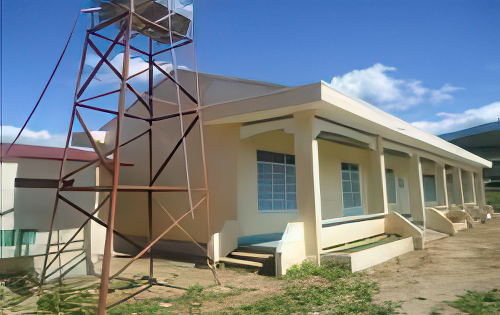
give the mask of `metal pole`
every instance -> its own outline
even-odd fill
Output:
[[[80,64],[79,73],[78,72],[73,108],[68,129],[68,132],[64,151],[59,172],[59,181],[57,190],[56,195],[55,204],[53,210],[48,238],[47,240],[46,253],[44,260],[40,283],[40,295],[43,291],[44,280],[46,273],[46,268],[48,259],[48,255],[50,250],[50,246],[52,235],[52,231],[54,224],[58,205],[60,189],[63,180],[62,176],[66,159],[69,142],[71,138],[71,134],[75,117],[76,106],[78,91],[85,62],[89,35],[87,32],[83,48],[82,56]]]
[[[111,197],[111,203],[106,234],[105,244],[101,277],[101,282],[99,290],[99,296],[97,314],[101,315],[105,315],[108,290],[113,237],[114,224],[116,209],[120,161],[120,137],[124,114],[126,92],[127,90],[127,83],[129,71],[130,49],[130,38],[132,26],[132,20],[134,9],[134,0],[131,0],[131,8],[128,16],[127,25],[124,36],[124,52],[122,72],[122,80],[120,93],[119,97],[118,112],[116,123],[115,149],[113,159],[113,183]]]
[[[149,72],[148,101],[150,118],[149,125],[149,180],[150,186],[152,186],[153,168],[153,151],[152,126],[153,122],[152,119],[154,114],[153,111],[153,78],[153,55],[152,57],[153,49],[153,42],[151,38],[149,38],[149,45],[148,68]],[[150,243],[153,239],[153,192],[149,190],[148,195],[148,208],[149,230],[149,236],[148,243]],[[153,248],[151,248],[149,252],[150,254],[150,264],[149,285],[153,284],[153,277],[154,273],[153,266]]]
[[[193,202],[192,198],[190,180],[189,171],[189,167],[187,151],[187,147],[185,137],[182,137],[185,131],[184,129],[183,112],[180,95],[180,91],[179,84],[177,84],[176,88],[179,113],[180,135],[181,135],[184,157],[186,176],[187,185],[188,191],[188,198],[189,204],[191,211],[192,217],[194,220]],[[174,75],[175,82],[179,82],[178,78],[177,69],[177,60],[176,56],[175,49],[171,49],[172,64]],[[173,47],[172,30],[172,17],[169,17],[169,30],[170,46]]]

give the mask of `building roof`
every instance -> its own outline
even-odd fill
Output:
[[[334,89],[328,84],[324,82],[320,82],[301,86],[281,88],[266,94],[245,99],[210,105],[203,109],[203,115],[205,124],[233,123],[237,122],[241,123],[268,119],[274,117],[286,116],[302,110],[316,110],[317,115],[330,120],[368,133],[379,135],[386,139],[402,144],[420,149],[437,155],[482,167],[491,167],[491,162],[469,152],[453,144],[438,137],[427,133],[396,117],[389,114],[370,104],[347,96]]]
[[[440,135],[438,136],[441,138],[445,140],[450,141],[460,138],[471,136],[492,131],[500,131],[500,120],[497,121],[480,125],[465,129],[453,132]]]
[[[425,132],[398,118],[393,116],[366,102],[352,98],[337,91],[324,81],[295,87],[288,87],[275,84],[209,74],[199,73],[200,93],[202,100],[203,120],[205,124],[244,123],[270,119],[291,115],[296,112],[304,110],[316,110],[317,115],[337,123],[369,133],[379,135],[388,140],[461,162],[471,164],[476,167],[491,167],[491,162],[438,137]],[[154,87],[163,96],[162,100],[168,100],[177,94],[168,95],[169,80],[165,80]],[[179,76],[181,83],[193,84],[195,77],[194,72],[184,70],[179,72]],[[109,130],[114,127],[113,119],[100,130]],[[127,109],[133,109],[137,102]],[[172,99],[172,103],[177,103],[177,99]]]
[[[47,147],[30,145],[14,144],[6,156],[6,153],[11,143],[4,143],[1,145],[2,155],[2,159],[17,158],[39,159],[50,160],[62,160],[64,151],[64,148],[54,147]],[[96,160],[98,157],[96,153],[92,151],[87,151],[73,148],[69,148],[67,154],[67,161],[79,161],[84,162]]]

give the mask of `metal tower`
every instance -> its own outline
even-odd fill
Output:
[[[196,62],[191,70],[196,76],[196,86],[186,87],[181,84],[178,73],[178,60],[190,45],[194,59],[192,2],[183,0],[102,0],[93,8],[81,11],[92,15],[92,26],[87,30],[77,82],[71,118],[59,175],[59,180],[41,279],[40,292],[43,296],[48,270],[78,233],[92,220],[106,228],[106,234],[97,309],[97,314],[105,314],[106,309],[116,305],[154,285],[162,285],[155,280],[153,270],[153,246],[175,227],[179,227],[187,237],[207,254],[207,250],[179,225],[184,218],[193,216],[196,209],[202,204],[206,207],[208,240],[210,236],[208,196],[201,110]],[[149,241],[145,248],[114,229],[117,215],[117,200],[125,193],[147,194]],[[113,303],[107,303],[109,281],[116,278],[131,264],[146,254],[150,257],[148,283],[129,296]],[[133,142],[148,137],[149,149],[145,152],[137,152],[144,155],[144,163],[148,165],[148,185],[124,185],[120,183],[121,149]],[[88,217],[85,222],[71,239],[55,255],[49,255],[54,224],[58,210],[63,202]],[[160,167],[155,169],[153,162],[155,151],[153,137],[154,124],[173,122],[180,127],[177,142]],[[75,170],[66,171],[67,155],[74,130],[79,124],[98,158]],[[94,138],[87,123],[96,114],[83,115],[82,111],[89,113],[102,113],[113,116],[114,130],[114,139],[112,148],[104,152],[101,145]],[[193,130],[199,130],[199,145],[203,167],[204,187],[191,187],[186,136]],[[154,184],[174,156],[181,154],[184,159],[184,170],[187,185],[183,187],[158,186]],[[114,237],[119,237],[140,249],[137,255],[115,274],[110,274]],[[73,185],[71,179],[81,171],[98,163],[102,172],[108,172],[111,179],[111,184],[88,187]],[[158,115],[156,109],[158,99],[154,97],[155,80],[159,76],[175,85],[176,99],[164,101],[174,110],[166,115]],[[173,218],[155,198],[156,194],[185,194],[189,206],[181,217]],[[157,202],[169,214],[173,224],[164,227],[164,231],[158,235],[153,236],[153,202]],[[105,195],[95,209],[83,209],[71,200],[70,194],[97,192]],[[107,91],[97,88],[90,89],[91,84],[98,85],[97,81],[102,81],[99,71],[106,66],[110,74],[118,82],[117,89]],[[126,124],[125,118],[141,122],[148,129],[124,141],[123,129]],[[131,84],[131,78],[147,75],[147,93],[140,94]],[[141,106],[148,112],[145,116],[132,114],[127,111],[127,99],[132,94],[135,106]],[[131,61],[138,57],[148,65],[136,73],[130,73]],[[90,55],[99,57],[88,78],[82,75],[88,68]],[[109,204],[107,223],[93,215]],[[117,48],[122,49],[123,59],[120,65],[110,59]],[[170,65],[157,60],[169,53]],[[118,96],[117,102],[109,102],[107,96]]]

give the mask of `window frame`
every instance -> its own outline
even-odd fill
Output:
[[[295,155],[283,153],[273,152],[262,150],[256,150],[257,170],[257,209],[259,213],[284,213],[297,212],[297,195],[296,174],[296,170]],[[274,199],[274,165],[278,165],[283,166],[284,170],[284,193],[284,209],[274,209],[274,201],[283,199]],[[259,176],[259,164],[264,164],[271,165],[271,193],[272,199],[260,199],[259,196],[260,191],[259,184],[260,179]],[[273,156],[273,159],[277,157],[283,157],[283,162],[275,161],[267,161],[259,159],[259,153],[267,154]],[[294,183],[287,183],[288,176],[287,175],[287,167],[290,167],[293,166],[294,172]],[[287,208],[289,201],[293,201],[287,198],[290,193],[295,195],[294,203],[295,201],[295,208]],[[260,202],[266,200],[271,202],[271,209],[260,209]],[[295,187],[293,192],[288,192],[288,185],[294,185]],[[293,163],[286,163],[289,159],[293,160]]]
[[[365,215],[365,212],[363,199],[363,194],[362,173],[362,167],[360,164],[349,162],[341,162],[340,165],[340,174],[342,205],[342,212],[343,216],[341,217],[345,217],[361,215]],[[360,206],[351,207],[347,208],[345,206],[344,195],[344,191],[342,174],[344,170],[342,168],[342,164],[354,165],[358,167],[359,185],[360,202]],[[357,209],[355,208],[361,208],[362,212],[361,214],[348,215],[346,216],[345,214],[345,210],[353,209]],[[351,174],[351,170],[349,168],[349,174]],[[351,192],[346,192],[352,194],[352,190]],[[349,182],[351,182],[351,179],[349,179]],[[351,185],[351,191],[352,189],[352,183]]]

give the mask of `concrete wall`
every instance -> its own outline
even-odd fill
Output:
[[[408,220],[402,216],[398,213],[394,212],[389,212],[385,218],[385,234],[395,234],[399,235],[403,237],[413,237],[414,249],[423,249],[424,245],[424,235],[423,231],[418,228]]]
[[[382,215],[382,217],[370,220],[360,221],[354,221],[343,224],[323,227],[321,231],[321,248],[326,249],[330,247],[355,241],[374,236],[384,234],[385,232],[385,219]]]
[[[149,169],[149,141],[146,135],[121,148],[121,161],[133,165],[120,167],[119,183],[123,185],[138,185],[149,186],[150,172],[154,176],[178,142],[181,137],[180,122],[176,118],[154,123],[152,131],[153,152],[152,159],[152,170]],[[118,192],[117,209],[115,224],[117,230],[127,235],[145,237],[149,236],[148,195],[144,192]],[[177,219],[190,210],[190,205],[187,192],[154,192],[152,204],[153,239],[174,223],[168,214]],[[190,184],[192,189],[204,189],[203,165],[201,155],[199,128],[196,125],[186,139],[186,146],[189,163]],[[184,160],[184,154],[182,144],[157,180],[154,185],[159,186],[186,187],[187,183]],[[207,211],[206,202],[202,202],[194,211],[194,218],[189,214],[179,223],[187,232],[199,242],[208,243]],[[148,129],[149,123],[132,119],[125,119],[121,137],[121,143],[131,139]],[[174,228],[166,235],[165,239],[188,241],[189,239],[180,229]],[[110,131],[106,136],[106,143],[103,147],[103,151],[110,150],[114,144],[114,130],[112,125],[107,125]],[[171,112],[172,107],[156,102],[155,115],[161,116]],[[192,195],[193,205],[197,204],[206,194],[202,191],[195,191]],[[131,114],[146,116],[144,107],[135,106],[130,110]],[[193,116],[184,116],[184,129],[191,123]],[[230,157],[226,158],[223,149],[219,154],[220,158],[219,163],[230,160]],[[101,167],[102,178],[110,175],[108,171]],[[215,150],[223,147],[210,144],[206,146]],[[226,172],[233,172],[236,168],[230,169],[232,164],[228,163]],[[225,138],[213,139],[224,144]],[[228,176],[228,185],[234,184]],[[214,208],[223,211],[231,211],[228,209]],[[101,213],[100,217],[105,219],[105,213]],[[207,153],[207,158],[213,156]],[[220,227],[224,224],[222,220]]]
[[[396,183],[396,203],[389,203],[389,210],[403,214],[410,214],[409,193],[409,171],[410,173],[409,164],[410,160],[409,157],[394,155],[395,154],[385,153],[385,161],[386,169],[392,169],[394,172]]]
[[[474,184],[473,173],[468,171],[463,170],[461,171],[462,177],[462,184],[464,200],[465,203],[476,203],[475,200]]]
[[[8,259],[4,262],[19,263],[22,271],[27,272],[23,266],[28,260],[32,269],[40,275],[42,271],[48,238],[51,218],[53,213],[56,196],[56,188],[21,188],[15,187],[15,178],[46,179],[58,179],[61,161],[53,160],[18,158],[9,158],[9,162],[2,165],[2,191],[3,211],[14,208],[14,212],[2,217],[2,230],[15,230],[16,245],[1,248],[2,257]],[[47,274],[49,274],[59,266],[59,260],[62,265],[69,263],[63,270],[73,268],[70,274],[85,274],[92,268],[91,259],[97,260],[99,254],[98,247],[102,247],[104,240],[98,233],[103,231],[103,227],[95,227],[93,234],[89,223],[84,230],[80,232],[67,248],[60,258],[52,265]],[[54,253],[62,247],[85,221],[87,217],[60,200],[57,209],[50,248],[50,252]],[[88,212],[94,211],[96,203],[96,194],[91,192],[62,192],[61,194]],[[74,186],[95,186],[97,178],[96,166],[92,166],[80,172],[74,176]],[[85,162],[66,161],[64,173],[68,173],[82,166]],[[33,239],[28,242],[21,242],[22,236],[19,231],[34,233]],[[32,256],[28,258],[21,257],[8,258],[15,256]],[[51,254],[49,258],[49,262],[55,255]],[[95,253],[90,243],[94,243]],[[58,271],[51,278],[59,275]],[[11,219],[7,223],[5,219]]]
[[[293,222],[288,224],[278,247],[276,251],[277,255],[276,260],[276,275],[280,276],[285,274],[288,268],[295,264],[299,264],[306,259],[305,239],[303,222]]]
[[[281,130],[276,130],[263,133],[241,140],[238,145],[238,179],[237,184],[238,194],[238,207],[237,215],[240,226],[241,236],[272,233],[283,233],[288,223],[297,220],[297,210],[280,211],[279,213],[266,211],[258,211],[257,178],[257,150],[260,150],[294,155],[294,135],[288,134]]]
[[[433,208],[426,208],[426,226],[431,229],[440,232],[448,234],[451,236],[456,234],[456,231],[454,227],[452,222],[440,211]]]
[[[371,158],[372,156],[369,150],[349,146],[325,140],[318,140],[320,171],[320,176],[322,215],[322,220],[343,217],[342,191],[341,168],[341,163],[351,163],[360,165],[362,203],[365,214],[373,213],[377,213],[381,211],[375,204],[370,202],[370,198],[375,198],[377,197],[373,191],[373,185],[369,185],[373,177],[373,170]]]
[[[44,188],[15,188],[15,229],[32,229],[40,231],[48,231],[50,227],[50,222],[54,208],[54,204],[56,196],[56,189]],[[60,161],[24,159],[18,159],[18,168],[16,177],[21,178],[54,179],[59,179]],[[87,217],[63,202],[59,202],[57,213],[54,226],[54,230],[77,228],[81,226]],[[63,192],[62,195],[87,211],[92,212],[95,208],[95,193],[89,192]],[[96,178],[95,167],[90,167],[78,173],[75,179],[74,186],[95,186]],[[69,172],[83,165],[83,162],[67,161],[65,171]]]

